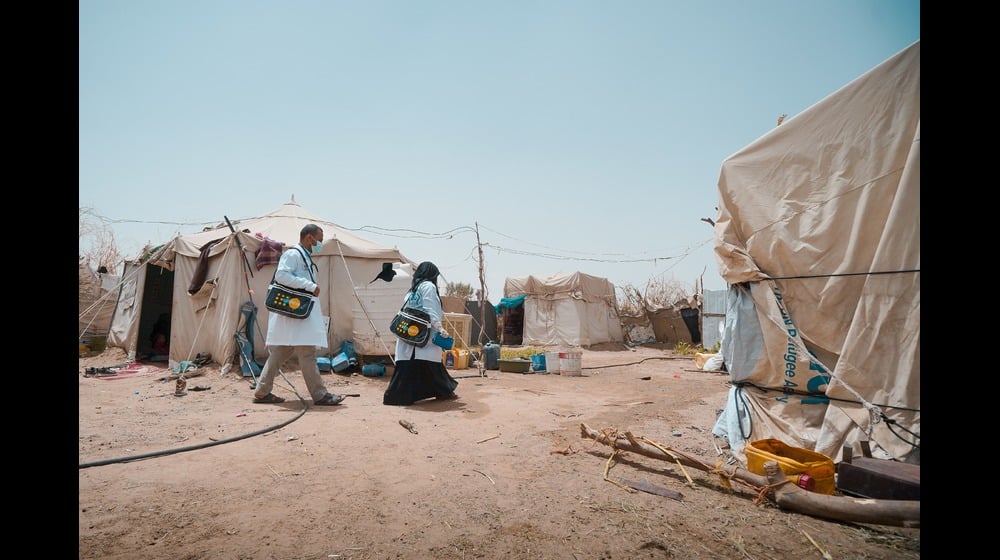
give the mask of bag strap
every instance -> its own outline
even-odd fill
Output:
[[[314,283],[316,283],[315,278],[311,269],[316,266],[311,260],[311,258],[307,259],[306,255],[300,246],[296,245],[297,246],[292,247],[299,252],[303,259],[304,264],[305,264],[311,280]],[[272,279],[271,283],[276,283],[275,278],[277,265],[274,272],[272,275]]]
[[[312,262],[311,257],[307,257],[301,246],[296,245],[295,247],[303,258],[304,263],[306,266],[310,276],[311,281],[316,284],[313,274],[312,270],[316,265]]]
[[[401,311],[405,309],[413,300],[414,296],[418,297],[416,302],[418,306],[420,302],[419,294],[415,290],[409,292],[409,296],[404,301],[400,309]]]

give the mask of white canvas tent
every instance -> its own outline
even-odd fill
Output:
[[[281,242],[287,247],[298,242],[300,229],[308,223],[316,223],[324,229],[324,246],[313,258],[318,270],[315,274],[320,287],[320,312],[329,318],[328,348],[319,353],[338,353],[343,341],[351,339],[354,328],[353,310],[358,305],[353,286],[366,284],[377,276],[385,262],[413,264],[396,249],[376,244],[307,211],[293,200],[259,217],[233,221],[234,234],[224,220],[219,227],[188,235],[179,236],[159,247],[145,249],[140,257],[126,265],[122,287],[109,340],[110,345],[124,348],[131,358],[148,350],[147,340],[153,324],[162,313],[169,313],[171,323],[169,361],[172,367],[206,352],[225,367],[239,360],[235,335],[247,322],[248,316],[243,313],[243,305],[251,300],[257,309],[252,341],[256,361],[263,363],[267,355],[265,346],[268,312],[262,302],[277,264],[267,264],[258,271],[256,256],[266,239]],[[193,295],[188,292],[200,268],[205,281]]]
[[[112,273],[95,271],[88,262],[82,260],[79,264],[79,331],[81,340],[90,336],[106,336],[110,329],[116,298],[116,291],[120,278]]]
[[[623,328],[617,312],[615,287],[609,280],[579,272],[506,278],[504,288],[504,298],[515,298],[524,295],[523,326],[522,344],[545,346],[587,346],[607,342],[620,342],[624,340]]]
[[[729,285],[722,351],[735,386],[713,432],[728,438],[735,452],[744,449],[746,442],[772,437],[840,460],[845,444],[859,454],[857,443],[868,439],[874,456],[919,463],[920,407],[920,45],[918,41],[724,160],[719,181],[720,215],[715,227],[715,251],[721,274]]]

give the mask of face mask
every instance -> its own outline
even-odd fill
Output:
[[[323,241],[317,241],[315,245],[310,249],[310,253],[313,254],[318,253],[321,249],[323,245]]]

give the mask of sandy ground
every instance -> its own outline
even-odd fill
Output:
[[[79,361],[79,559],[87,559],[580,559],[682,558],[687,559],[920,559],[920,529],[836,522],[784,510],[740,484],[728,490],[715,475],[634,454],[617,455],[607,475],[616,482],[643,481],[680,494],[679,498],[630,491],[604,479],[612,450],[581,435],[581,423],[597,430],[627,431],[714,462],[726,460],[710,430],[726,398],[728,375],[697,370],[692,359],[665,347],[608,345],[583,350],[581,376],[452,370],[460,382],[457,401],[428,401],[407,407],[383,406],[381,396],[389,379],[331,373],[323,377],[332,392],[355,394],[338,407],[311,407],[298,370],[285,371],[274,392],[288,400],[280,405],[252,404],[250,379],[234,371],[223,375],[215,364],[197,370],[180,397],[166,364],[144,364],[118,370],[117,376],[87,375],[87,369],[125,365],[124,354],[114,349]]]

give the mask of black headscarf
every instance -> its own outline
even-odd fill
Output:
[[[436,265],[429,261],[423,261],[417,268],[412,279],[410,292],[415,292],[418,285],[424,281],[428,281],[434,284],[437,292],[437,281],[439,274],[439,270]],[[439,290],[438,295],[440,296]]]

